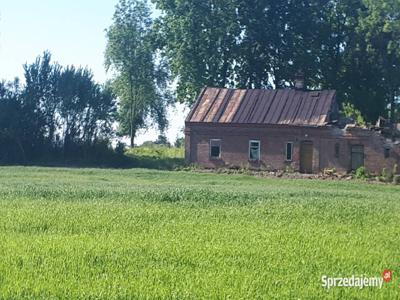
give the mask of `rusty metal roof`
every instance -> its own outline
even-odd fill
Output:
[[[207,87],[203,89],[185,122],[196,123],[224,123],[247,124],[272,124],[306,126],[325,126],[329,121],[329,116],[336,99],[336,92],[332,90],[320,91],[303,91],[292,89],[272,90],[262,89],[242,90],[238,89],[212,88]]]

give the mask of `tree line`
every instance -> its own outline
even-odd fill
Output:
[[[209,86],[240,88],[285,88],[293,86],[296,73],[300,70],[305,74],[307,89],[335,89],[338,93],[338,100],[348,107],[359,109],[366,122],[373,122],[380,116],[399,121],[400,81],[400,0],[173,0],[118,0],[112,22],[106,33],[105,68],[113,77],[105,86],[95,83],[88,69],[60,66],[51,62],[50,54],[46,53],[32,64],[24,66],[26,82],[22,85],[17,81],[0,83],[0,158],[30,160],[35,157],[52,153],[62,157],[72,156],[98,144],[109,145],[113,136],[129,136],[132,148],[139,129],[157,125],[162,133],[168,125],[166,115],[167,107],[176,100],[191,105],[202,87]],[[159,12],[153,15],[153,6]]]
[[[0,158],[2,162],[29,162],[42,159],[47,161],[51,158],[56,160],[72,158],[76,156],[87,157],[94,155],[90,152],[95,146],[106,148],[113,130],[112,125],[116,116],[116,103],[114,95],[110,87],[106,85],[101,85],[94,82],[92,73],[87,69],[72,67],[74,66],[63,67],[56,63],[51,63],[51,53],[45,52],[42,56],[38,57],[34,63],[24,65],[24,76],[25,82],[22,86],[18,78],[11,82],[0,81]]]
[[[400,0],[394,0],[205,0],[201,1],[153,0],[162,13],[154,24],[160,43],[160,47],[168,58],[173,74],[178,81],[177,94],[179,100],[191,103],[202,86],[220,86],[244,88],[282,88],[293,85],[294,76],[301,69],[306,75],[308,89],[337,89],[339,101],[353,103],[371,123],[381,116],[390,117],[394,120],[398,120],[398,105],[400,93]]]

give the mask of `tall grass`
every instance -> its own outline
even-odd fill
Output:
[[[111,170],[30,168],[0,168],[0,299],[287,299],[395,299],[400,297],[399,279],[400,269],[400,206],[399,187],[354,182],[266,179],[240,175],[197,174],[192,172],[170,172],[151,170]],[[327,290],[322,287],[321,276],[326,275],[334,277],[357,275],[380,276],[384,268],[394,271],[394,280],[379,289],[336,288]]]
[[[135,167],[171,170],[184,165],[184,148],[179,148],[163,146],[155,146],[149,147],[138,147],[131,149],[127,150],[125,154],[128,158],[132,159]]]

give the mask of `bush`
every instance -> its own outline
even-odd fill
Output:
[[[157,146],[155,145],[151,147],[136,147],[128,150],[126,153],[128,156],[139,157],[149,157],[157,159],[172,158],[184,158],[184,149],[180,148],[176,148],[164,146]]]
[[[175,142],[174,145],[177,148],[183,148],[185,144],[185,140],[182,136],[181,138],[178,137]]]
[[[156,145],[164,146],[169,147],[171,147],[171,145],[168,140],[166,136],[164,134],[160,134],[157,139],[154,143]]]
[[[153,145],[150,147],[138,147],[130,149],[125,152],[126,156],[132,159],[136,167],[146,168],[165,169],[171,170],[179,167],[184,166],[184,148],[176,148],[165,146],[157,145]]]
[[[120,156],[123,156],[125,152],[125,147],[126,147],[125,143],[124,143],[120,141],[119,141],[116,146],[115,149],[115,153]]]
[[[393,174],[389,172],[388,172],[386,168],[383,168],[380,176],[379,179],[381,182],[385,182],[388,183],[393,181]]]
[[[364,166],[362,166],[357,169],[355,173],[355,177],[358,179],[365,179],[369,178],[369,175]]]
[[[292,174],[295,173],[295,170],[292,165],[287,165],[285,168],[284,173]]]
[[[365,120],[362,115],[360,111],[357,109],[356,109],[354,105],[350,103],[343,103],[342,108],[342,113],[343,113],[345,117],[352,118],[357,124],[361,126],[365,126],[366,124]]]

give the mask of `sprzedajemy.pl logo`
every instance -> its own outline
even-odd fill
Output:
[[[388,283],[392,281],[393,272],[390,270],[385,270],[380,277],[376,277],[356,276],[354,275],[350,277],[329,277],[325,275],[321,277],[322,283],[322,287],[329,289],[335,287],[352,287],[362,289],[368,287],[373,287],[382,288],[384,282]]]

